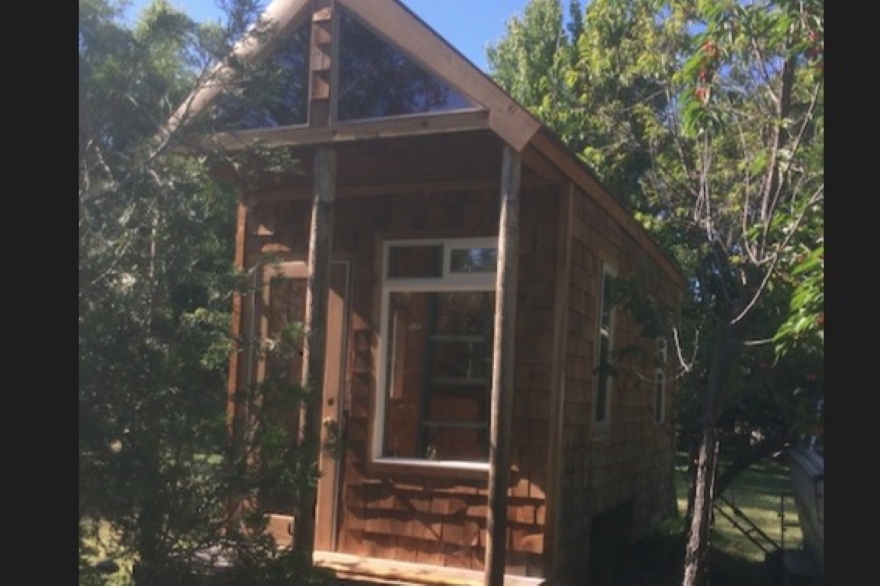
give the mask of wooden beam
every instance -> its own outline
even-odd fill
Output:
[[[491,399],[490,454],[487,541],[485,556],[485,586],[502,586],[504,581],[506,550],[507,514],[507,496],[510,473],[511,451],[510,442],[514,385],[514,348],[517,286],[521,159],[513,147],[506,145],[503,150],[501,181],[501,214],[499,232],[496,290],[496,304],[494,320],[494,342]]]
[[[497,189],[499,184],[497,179],[446,181],[408,183],[397,183],[343,187],[337,187],[336,198],[360,197],[431,192],[441,193],[445,191],[457,191],[475,189]],[[247,204],[251,207],[278,201],[292,201],[310,199],[310,194],[306,188],[295,187],[287,189],[271,187],[253,193],[248,196]]]
[[[314,0],[311,30],[309,69],[309,109],[308,122],[310,127],[326,127],[330,121],[331,71],[334,65],[332,57],[333,45],[338,42],[333,33],[334,9],[333,0]]]
[[[546,180],[558,183],[566,183],[568,179],[557,166],[552,163],[543,153],[530,144],[521,153],[524,166],[532,170],[537,174]]]
[[[235,445],[237,441],[236,434],[236,419],[239,413],[237,406],[236,394],[240,384],[240,377],[241,349],[236,345],[230,357],[229,369],[227,383],[227,429],[230,440]],[[239,201],[237,211],[234,262],[235,269],[241,272],[244,268],[245,247],[247,214],[247,207],[242,196]],[[241,335],[243,328],[242,320],[243,292],[234,291],[232,302],[232,314],[231,333],[233,340],[237,340]]]
[[[306,298],[302,385],[309,391],[300,417],[300,449],[306,451],[307,462],[317,464],[320,451],[322,403],[326,348],[326,331],[331,264],[332,243],[336,172],[336,152],[328,148],[319,148],[314,158],[314,190],[308,262],[309,267]],[[313,486],[303,492],[295,527],[294,548],[310,556],[314,550],[317,489]]]
[[[560,530],[561,478],[564,467],[562,461],[567,353],[569,294],[571,283],[572,225],[574,214],[573,205],[575,186],[569,182],[560,189],[558,208],[558,227],[556,261],[556,269],[551,376],[550,434],[548,452],[546,503],[546,521],[544,531],[544,575],[554,579],[560,572]]]
[[[242,332],[246,330],[245,321],[250,318],[251,312],[243,311],[247,293],[234,290],[232,302],[231,334],[234,344],[230,357],[227,384],[227,438],[232,451],[237,457],[241,455],[245,447],[248,412],[246,403],[239,400],[238,391],[249,382],[247,378],[249,374],[247,367],[242,374],[242,360],[249,364],[251,348],[241,347],[235,340],[241,339]],[[242,271],[245,265],[245,244],[246,240],[248,211],[242,195],[238,203],[236,223],[234,265],[237,270]],[[227,505],[228,519],[234,519],[241,508],[243,502],[238,498],[229,498]]]
[[[406,182],[375,185],[367,185],[343,187],[338,187],[336,193],[337,199],[355,197],[424,193],[435,193],[440,195],[444,192],[487,189],[499,189],[499,179],[485,179],[436,181],[412,183]],[[264,204],[280,201],[300,201],[311,198],[311,191],[302,187],[280,188],[273,187],[263,189],[248,196],[247,205],[251,208]],[[521,188],[544,188],[553,184],[547,180],[538,178],[522,179]]]
[[[435,113],[420,115],[401,116],[390,119],[345,122],[321,127],[292,126],[218,133],[206,139],[209,145],[229,152],[248,149],[257,146],[268,147],[326,145],[372,139],[406,137],[478,130],[484,130],[490,128],[488,111],[482,110],[470,110],[450,113]]]

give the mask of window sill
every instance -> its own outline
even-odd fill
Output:
[[[591,431],[591,436],[593,439],[601,441],[610,438],[611,432],[610,425],[606,424],[599,426],[594,422],[593,427]]]
[[[367,467],[371,471],[380,471],[384,473],[415,473],[432,476],[441,476],[448,477],[450,472],[455,472],[457,476],[468,478],[486,478],[490,467],[488,462],[441,461],[404,458],[374,458]]]

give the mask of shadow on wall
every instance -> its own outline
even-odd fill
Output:
[[[633,504],[631,500],[596,516],[592,522],[590,537],[589,570],[588,586],[612,586],[616,584],[615,576],[626,569],[629,552],[633,514]]]

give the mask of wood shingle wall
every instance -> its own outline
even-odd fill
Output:
[[[560,489],[559,563],[563,573],[575,576],[587,575],[589,560],[585,553],[591,550],[591,525],[594,517],[621,505],[631,507],[630,527],[620,528],[630,542],[644,535],[674,509],[673,476],[673,431],[670,417],[673,388],[672,376],[668,376],[666,388],[667,416],[665,423],[655,423],[653,417],[653,365],[637,362],[617,365],[612,381],[610,422],[607,431],[594,430],[592,420],[595,358],[596,354],[598,299],[604,262],[610,264],[621,277],[647,272],[654,275],[650,293],[661,301],[672,304],[677,300],[677,292],[669,285],[670,279],[653,266],[647,256],[626,233],[584,193],[576,192],[573,203],[570,284],[568,299],[565,384]],[[654,339],[644,339],[636,322],[620,308],[616,308],[612,350],[638,343],[650,357],[655,350]]]
[[[442,471],[370,465],[368,456],[375,373],[367,380],[364,374],[375,362],[378,326],[379,267],[375,265],[380,239],[495,236],[498,230],[498,194],[491,190],[400,195],[370,200],[370,205],[387,212],[374,244],[336,248],[341,253],[348,250],[355,254],[354,377],[351,388],[352,411],[346,464],[340,546],[342,552],[455,567],[482,569],[486,534],[487,494],[485,473]],[[512,459],[515,465],[509,503],[508,570],[523,574],[540,572],[545,507],[543,482],[547,455],[547,383],[550,358],[540,341],[550,334],[550,324],[528,317],[518,321],[516,388]],[[553,293],[543,283],[544,266],[553,267],[553,249],[546,249],[548,240],[539,228],[542,207],[526,196],[523,201],[523,222],[530,236],[521,242],[519,312],[549,311]],[[345,222],[362,222],[366,216],[360,213],[344,214],[345,203],[340,205],[337,226],[340,234],[355,228]],[[353,206],[360,207],[361,201],[350,201]]]
[[[482,569],[486,536],[487,495],[486,472],[435,470],[369,463],[378,347],[381,242],[386,239],[484,237],[497,235],[499,207],[497,190],[488,189],[413,193],[340,199],[335,203],[334,257],[351,262],[352,280],[346,403],[346,443],[340,511],[338,546],[339,552],[456,567]],[[542,556],[546,518],[546,465],[548,454],[551,351],[556,235],[546,224],[556,225],[555,190],[524,191],[522,203],[516,358],[511,487],[509,493],[508,572],[539,576],[543,570]],[[247,263],[257,263],[263,253],[303,256],[307,253],[309,209],[307,201],[275,201],[258,205],[252,214]]]
[[[508,508],[507,572],[525,575],[545,575],[548,539],[555,540],[556,566],[569,576],[586,575],[594,517],[621,505],[627,507],[626,526],[619,529],[628,541],[637,540],[673,510],[672,376],[666,376],[667,418],[662,424],[653,420],[653,369],[634,363],[619,369],[613,380],[609,432],[596,435],[591,422],[597,330],[598,293],[603,263],[610,263],[620,275],[648,274],[652,295],[662,302],[676,302],[675,282],[653,265],[640,246],[582,191],[571,191],[571,218],[565,220],[564,187],[524,185],[521,198],[512,445],[512,469]],[[345,379],[346,445],[339,507],[337,549],[342,553],[482,570],[486,542],[487,474],[479,471],[432,470],[370,462],[380,316],[382,242],[387,239],[494,237],[498,233],[499,195],[490,187],[435,191],[426,186],[417,192],[346,197],[335,201],[334,259],[348,261],[351,270]],[[267,253],[306,258],[311,204],[304,199],[259,203],[250,214],[245,264],[251,266]],[[637,344],[653,353],[655,340],[644,339],[636,322],[619,308],[615,318],[614,348]],[[563,399],[555,409],[554,365],[564,379]],[[564,327],[564,357],[554,356],[555,327]],[[556,318],[560,283],[568,288],[562,320]],[[567,221],[570,241],[559,233]],[[559,437],[559,459],[554,458],[555,437]],[[564,252],[570,263],[563,267],[558,259]],[[548,505],[559,509],[550,519]]]

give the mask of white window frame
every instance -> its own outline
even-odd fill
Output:
[[[618,276],[617,270],[610,264],[603,261],[599,279],[596,321],[596,340],[594,358],[595,372],[592,392],[591,413],[592,428],[594,433],[605,433],[610,429],[612,408],[613,375],[609,374],[604,380],[605,384],[605,397],[603,418],[599,420],[597,410],[599,400],[600,386],[602,379],[598,370],[600,364],[602,348],[602,317],[605,312],[604,302],[605,298],[605,286],[607,278],[613,279]],[[614,348],[616,317],[616,308],[612,305],[609,311],[608,332],[608,350],[609,360]]]
[[[453,249],[498,248],[498,237],[477,238],[389,240],[383,243],[381,272],[382,280],[379,339],[376,361],[377,384],[375,396],[371,459],[373,463],[426,468],[489,471],[489,461],[481,462],[392,457],[381,455],[385,432],[385,413],[388,390],[388,377],[386,357],[391,336],[388,317],[391,294],[397,292],[491,291],[496,291],[497,267],[490,272],[456,273],[451,271],[451,254]],[[443,246],[443,264],[441,277],[388,277],[390,252],[393,247],[404,246]]]

